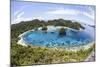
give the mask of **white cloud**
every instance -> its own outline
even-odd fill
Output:
[[[15,16],[14,23],[17,23],[21,21],[26,21],[24,20],[28,21],[26,20],[38,19],[43,20],[47,19],[60,18],[66,18],[64,19],[68,18],[67,19],[77,20],[81,18],[81,16],[83,16],[87,18],[89,18],[90,21],[91,19],[94,20],[95,15],[94,10],[90,7],[86,9],[90,11],[88,12],[80,10],[73,9],[60,7],[58,8],[48,8],[48,11],[45,12],[39,16],[35,16],[30,18],[25,18],[24,15],[25,14],[24,9],[26,7],[22,7],[22,8],[14,13],[14,18]],[[79,17],[80,15],[80,18],[75,18],[78,16]],[[84,17],[83,19],[85,20]],[[43,16],[42,17],[42,15],[43,15]]]
[[[14,14],[15,17],[20,11],[21,10],[17,10]]]
[[[22,21],[28,21],[33,19],[31,18],[27,18],[21,17],[16,19],[15,18],[14,23],[20,23]]]
[[[33,17],[33,19],[45,20],[44,19],[44,18],[40,16],[36,17]]]
[[[94,20],[94,14],[90,14],[85,12],[83,12],[83,16],[84,15],[93,20]]]
[[[15,16],[17,18],[14,19],[14,23],[17,23],[23,20],[22,15],[23,17],[24,12],[21,12]]]
[[[25,7],[26,8],[28,6],[22,6],[20,9],[15,12],[14,13],[14,21],[13,19],[12,23],[18,23],[23,20],[26,20],[21,16],[23,16],[25,12],[23,11]]]
[[[68,16],[66,15],[74,16],[78,16],[82,15],[91,19],[94,20],[95,15],[94,12],[94,10],[90,7],[86,9],[90,11],[88,12],[80,10],[72,9],[66,8],[65,10],[63,7],[59,7],[57,10],[57,8],[52,10],[47,11],[46,14],[57,15],[64,15]]]
[[[28,7],[29,6],[24,6],[20,7],[17,11],[14,12],[14,18],[12,22],[13,23],[19,23],[21,21],[25,20],[29,20],[29,18],[23,18],[24,13],[25,15],[24,9]]]
[[[85,12],[83,12],[83,16],[84,15],[93,20],[95,20],[95,10],[90,7],[88,7],[89,13]]]
[[[24,12],[20,12],[17,16],[17,18],[20,18],[23,14],[24,16]]]
[[[22,18],[18,18],[14,20],[14,23],[18,23],[24,19]]]
[[[60,15],[58,14],[66,15],[64,14],[69,15],[75,15],[79,14],[79,11],[78,10],[70,9],[66,9],[60,8],[62,9],[58,9],[46,12],[46,14],[57,14]]]
[[[22,6],[20,9],[14,12],[14,16],[15,16],[24,10],[24,8],[28,7],[26,6]]]

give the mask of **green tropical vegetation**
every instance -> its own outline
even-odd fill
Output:
[[[46,31],[47,29],[47,27],[45,26],[41,28],[43,29],[41,30]]]
[[[66,32],[64,28],[61,28],[59,31],[59,36],[65,36],[66,34]]]
[[[94,50],[94,46],[93,46],[88,49],[82,49],[78,51],[67,51],[66,49],[58,48],[52,48],[42,47],[32,46],[28,46],[28,47],[17,44],[18,40],[18,36],[24,32],[32,29],[36,29],[37,31],[37,27],[43,27],[42,29],[46,30],[48,28],[45,26],[51,25],[60,26],[64,26],[79,30],[80,28],[85,29],[81,24],[77,22],[77,24],[75,21],[75,23],[70,20],[58,19],[46,21],[41,20],[43,21],[41,21],[37,19],[29,21],[23,21],[17,24],[12,24],[11,27],[11,65],[14,66],[26,65],[30,65],[35,64],[33,65],[42,64],[49,64],[58,63],[73,62],[77,62],[84,61],[84,59],[86,59],[89,54]],[[63,27],[60,32],[64,32],[64,31]]]
[[[47,33],[47,29],[49,29],[45,26],[43,26],[42,29],[43,32]]]
[[[17,44],[12,46],[13,48],[11,50],[11,64],[14,65],[20,66],[21,65],[31,65],[35,64],[33,65],[42,64],[49,64],[58,63],[73,62],[81,62],[85,60],[87,56],[91,53],[92,50],[93,52],[94,47],[95,46],[93,46],[86,50],[87,49],[82,49],[78,51],[74,52],[76,51],[68,51],[64,49],[57,49],[51,48],[39,47],[35,47],[29,46],[27,47],[19,45],[18,46]]]

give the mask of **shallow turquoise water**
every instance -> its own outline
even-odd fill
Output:
[[[66,47],[71,46],[69,47],[76,46],[85,45],[93,41],[94,41],[94,28],[87,26],[86,25],[86,29],[84,31],[78,32],[77,32],[73,30],[66,30],[66,36],[60,37],[58,33],[58,30],[54,31],[50,31],[46,33],[42,31],[35,31],[27,33],[23,38],[27,44],[31,44],[35,46],[39,46],[50,47]]]

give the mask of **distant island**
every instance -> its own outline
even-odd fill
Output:
[[[95,25],[87,25],[94,28],[95,28]]]

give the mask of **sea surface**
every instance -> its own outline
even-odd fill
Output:
[[[70,29],[66,29],[66,35],[64,36],[59,36],[59,30],[58,29],[56,30],[49,31],[45,32],[40,30],[38,31],[33,31],[29,32],[23,36],[23,38],[25,42],[25,43],[30,44],[34,46],[38,46],[49,47],[59,47],[63,48],[70,47],[79,46],[86,45],[91,42],[95,41],[95,28],[93,27],[91,27],[87,25],[83,25],[85,28],[85,30],[81,31],[75,31]]]

